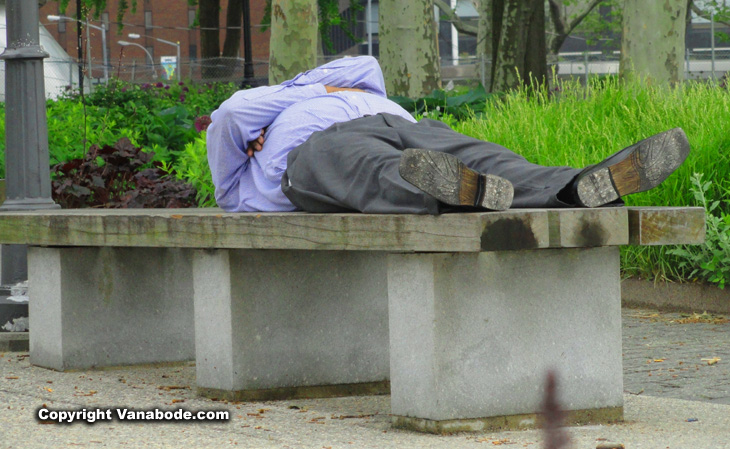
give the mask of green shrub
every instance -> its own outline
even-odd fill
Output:
[[[686,279],[697,279],[717,284],[722,290],[730,279],[730,214],[720,211],[718,216],[714,215],[719,209],[721,203],[718,199],[710,203],[707,197],[713,183],[709,181],[703,182],[703,175],[695,173],[691,178],[692,184],[691,191],[694,196],[697,205],[704,207],[706,214],[706,241],[704,245],[689,245],[669,250],[669,254],[677,257],[679,261],[678,268],[688,271]]]
[[[84,157],[91,145],[106,146],[113,145],[122,138],[128,138],[132,144],[154,153],[154,160],[173,166],[187,143],[191,142],[199,135],[193,124],[197,117],[208,115],[237,90],[237,86],[231,83],[223,84],[196,85],[183,83],[133,85],[112,80],[108,86],[97,86],[93,94],[87,95],[82,99],[80,95],[74,94],[46,103],[50,160],[52,165]],[[0,108],[0,162],[3,162],[5,141],[4,136],[4,108]],[[4,177],[4,162],[0,167],[0,177]]]
[[[184,150],[180,155],[177,163],[173,168],[177,178],[186,182],[191,185],[196,189],[197,193],[196,199],[199,207],[215,207],[214,189],[210,170],[207,159],[206,140],[206,132],[203,131],[191,142],[185,145]]]

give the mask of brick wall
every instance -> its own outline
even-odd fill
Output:
[[[155,63],[159,65],[161,56],[176,56],[175,46],[156,41],[154,37],[180,43],[181,61],[200,58],[200,30],[189,28],[190,15],[192,11],[185,0],[138,0],[136,13],[127,12],[124,18],[124,28],[119,32],[116,20],[118,0],[109,0],[107,8],[99,19],[91,19],[90,23],[99,27],[104,19],[109,21],[106,36],[110,64],[116,68],[120,62],[124,66],[134,63],[144,65],[150,60],[143,50],[134,46],[123,47],[116,42],[121,40],[133,42],[147,48],[153,56]],[[41,21],[72,58],[77,58],[77,31],[76,22],[68,21],[62,24],[48,20],[47,15],[60,15],[58,2],[49,2],[39,10]],[[269,32],[260,32],[260,24],[264,9],[264,0],[250,0],[253,56],[254,61],[267,61],[269,56]],[[90,28],[90,38],[92,63],[102,65],[102,46],[101,31]],[[70,0],[65,16],[76,18],[76,0]],[[225,11],[229,0],[221,0],[220,27],[225,28]],[[82,35],[82,44],[86,55],[86,31]],[[128,33],[141,34],[142,38],[134,39],[128,37]],[[226,31],[222,28],[220,42],[222,47]],[[100,77],[99,69],[94,69],[94,77]],[[240,53],[243,58],[243,32]]]

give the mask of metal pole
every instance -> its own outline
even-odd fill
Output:
[[[250,11],[250,5],[249,0],[243,0],[243,23],[244,45],[244,81],[254,78],[253,60],[252,49],[251,34]]]
[[[6,199],[0,208],[0,212],[58,208],[51,198],[51,185],[48,148],[48,136],[46,116],[43,59],[49,56],[40,46],[39,33],[39,13],[37,1],[7,0],[6,6],[7,30],[7,46],[0,59],[5,61],[5,119],[6,141],[5,159],[6,177]],[[22,245],[4,245],[2,252],[2,283],[6,285],[27,280],[26,246]]]
[[[459,49],[458,32],[456,28],[452,23],[450,27],[451,31],[451,49],[452,65],[459,65]],[[450,0],[450,6],[453,11],[456,7],[456,0]]]
[[[366,30],[368,42],[368,55],[372,57],[372,25],[371,21],[372,9],[372,0],[367,0],[366,19]]]
[[[481,81],[482,85],[486,90],[486,76],[485,72],[486,70],[485,63],[484,54],[480,54],[480,65]]]
[[[93,82],[92,65],[91,56],[90,35],[88,23],[88,18],[85,23],[86,27],[87,53],[88,70],[89,86],[89,93],[93,93]]]
[[[714,12],[710,14],[711,24],[711,75],[713,80],[717,79],[716,78],[715,67],[715,41]]]
[[[181,57],[180,44],[178,40],[177,45],[177,52],[176,71],[177,81],[179,82],[181,79]]]
[[[154,73],[155,78],[159,77],[158,72],[157,74],[155,63],[153,58],[149,51],[142,45],[131,42],[121,40],[117,43],[123,46],[134,46],[138,47],[144,51],[148,57],[152,66]],[[161,39],[157,39],[157,40],[170,43],[169,41],[165,41]]]
[[[84,92],[84,85],[83,62],[83,56],[82,33],[82,6],[80,1],[78,1],[77,5],[76,13],[77,43],[78,71],[79,71],[79,90],[82,95]]]
[[[104,76],[105,84],[108,84],[109,79],[108,72],[108,67],[109,65],[107,48],[106,43],[106,28],[104,23],[102,20],[101,28],[102,38],[103,54]]]
[[[588,86],[588,53],[587,50],[584,54],[584,67],[585,81],[585,85]]]

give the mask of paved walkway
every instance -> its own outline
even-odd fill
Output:
[[[667,313],[645,310],[623,309],[624,389],[626,393],[647,395],[726,404],[730,404],[730,323],[726,318],[706,315]]]
[[[465,448],[503,446],[511,448],[538,448],[542,446],[542,435],[539,430],[531,431],[436,436],[391,429],[388,396],[253,403],[224,403],[196,397],[194,390],[194,368],[192,364],[154,368],[137,368],[61,373],[30,366],[25,353],[0,354],[0,448],[131,448],[140,447],[163,448],[193,447],[304,448],[320,449],[335,448]],[[624,309],[625,422],[617,425],[568,428],[573,448],[594,448],[602,442],[623,443],[628,449],[730,448],[730,324],[717,320],[718,324],[698,322],[712,317],[699,318],[641,310]],[[138,409],[183,407],[188,410],[222,409],[231,412],[231,420],[224,423],[192,423],[170,424],[147,422],[137,423],[117,421],[67,425],[38,423],[34,418],[37,409],[44,405],[56,409],[127,407]]]

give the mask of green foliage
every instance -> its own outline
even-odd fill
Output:
[[[623,11],[623,0],[603,0],[596,8],[581,21],[572,34],[577,34],[586,39],[588,45],[594,45],[598,44],[607,49],[613,49],[616,45],[616,40],[620,40]],[[580,0],[567,0],[563,2],[568,7],[584,3]],[[601,12],[602,10],[609,11],[605,17]],[[576,17],[570,17],[571,21]]]
[[[105,87],[99,86],[93,94],[85,96],[85,105],[80,96],[73,94],[55,101],[47,101],[47,118],[50,161],[52,165],[84,157],[90,146],[95,144],[101,147],[114,145],[120,138],[128,138],[132,144],[154,153],[154,160],[173,167],[186,144],[199,137],[194,123],[197,118],[208,115],[238,89],[232,84],[193,85],[184,83],[171,85],[160,83],[155,84],[131,85],[119,82]],[[0,106],[0,136],[4,137],[4,108]],[[4,154],[5,138],[0,141],[0,159]],[[4,177],[4,163],[0,168],[0,177]]]
[[[214,189],[210,169],[207,161],[206,132],[204,131],[193,140],[185,145],[184,151],[182,152],[174,169],[177,178],[193,186],[197,192],[196,200],[199,207],[215,207]]]
[[[188,184],[171,178],[160,168],[160,164],[152,163],[153,154],[136,147],[127,138],[122,138],[112,146],[100,147],[94,144],[82,158],[78,158],[53,166],[52,196],[55,202],[65,208],[103,207],[108,208],[177,208],[194,206],[195,190]]]
[[[358,41],[359,39],[353,32],[357,23],[355,14],[351,14],[350,18],[343,18],[339,12],[339,0],[318,0],[318,7],[319,11],[318,22],[318,27],[323,44],[329,51],[335,51],[330,36],[330,32],[333,27],[339,27],[352,41]],[[268,30],[271,25],[272,0],[266,0],[264,12],[260,25],[261,32]],[[350,0],[350,7],[351,11],[355,12],[363,10],[362,4],[357,0]]]
[[[687,277],[691,279],[695,278],[717,284],[722,290],[730,279],[730,214],[718,209],[722,202],[718,200],[710,202],[707,198],[713,183],[709,181],[703,182],[703,174],[695,173],[691,179],[692,185],[690,189],[695,198],[696,204],[705,208],[706,214],[706,241],[704,245],[684,246],[669,250],[669,254],[677,256],[679,260],[678,268],[688,271]],[[724,197],[730,195],[730,190],[725,190]],[[730,200],[723,200],[727,204]]]
[[[474,112],[471,118],[455,122],[450,114],[429,109],[428,117],[440,117],[457,131],[480,139],[498,143],[523,155],[531,162],[546,165],[582,167],[601,160],[618,150],[651,135],[676,127],[684,128],[693,149],[683,166],[658,188],[626,198],[627,204],[637,206],[685,206],[694,203],[690,180],[693,173],[703,173],[714,182],[715,188],[709,192],[708,202],[720,201],[716,212],[730,213],[730,204],[724,201],[730,189],[730,91],[713,84],[689,82],[675,89],[648,85],[640,81],[621,85],[616,78],[594,78],[586,89],[575,82],[559,82],[554,92],[529,92],[525,89],[489,99],[481,112]],[[680,269],[676,258],[667,254],[669,247],[624,247],[622,251],[622,268],[625,274],[650,278],[687,279],[686,269]]]
[[[82,7],[81,16],[81,20],[84,20],[90,12],[93,12],[93,16],[96,20],[106,8],[107,4],[107,0],[76,0],[79,1]],[[123,19],[126,13],[131,10],[132,13],[136,13],[137,0],[119,0],[117,7],[117,16],[118,28],[120,32],[123,27]],[[70,0],[58,0],[59,2],[61,14],[65,14]]]
[[[470,118],[476,113],[482,113],[485,109],[487,104],[487,100],[494,98],[494,94],[488,94],[481,85],[476,88],[461,94],[457,95],[450,94],[443,90],[435,90],[428,96],[415,100],[402,96],[392,96],[388,98],[397,103],[415,116],[425,116],[431,114],[435,111],[439,114],[448,115],[455,119],[460,120]]]

